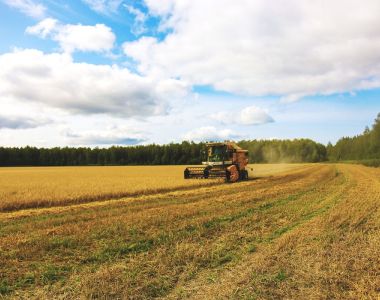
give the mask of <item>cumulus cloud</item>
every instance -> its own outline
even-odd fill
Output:
[[[67,129],[62,132],[65,137],[71,144],[80,145],[135,145],[140,143],[146,140],[143,135],[143,134],[129,127],[119,127],[113,126],[104,130],[88,131],[76,132],[70,129]]]
[[[29,117],[23,116],[18,116],[0,115],[0,129],[27,129],[34,128],[45,125],[51,123],[51,121],[49,120],[38,118],[40,119],[34,119]]]
[[[232,111],[227,112],[225,111],[221,111],[213,114],[212,113],[210,117],[215,120],[224,124],[229,124],[233,123],[241,125],[256,125],[274,122],[273,118],[269,115],[267,111],[258,107],[254,106],[250,106],[245,108],[238,112]]]
[[[76,51],[103,52],[109,51],[113,48],[116,37],[110,28],[103,24],[97,24],[92,26],[77,24],[78,25],[68,24],[64,25],[59,23],[57,20],[51,18],[47,18],[33,26],[27,27],[26,32],[44,38],[48,37],[59,43],[61,48],[65,52],[70,53]]]
[[[116,13],[119,7],[123,1],[121,0],[81,0],[85,3],[93,10],[101,14],[108,15],[112,13]]]
[[[204,126],[206,127],[201,127],[188,132],[184,135],[183,134],[183,139],[185,140],[198,142],[203,141],[217,141],[232,140],[237,139],[242,137],[238,134],[229,129],[218,129],[212,126]]]
[[[45,54],[41,51],[28,49],[0,55],[0,97],[27,102],[35,102],[77,113],[87,114],[96,113],[105,113],[125,117],[144,117],[166,113],[167,105],[166,99],[174,99],[186,93],[188,87],[178,80],[156,80],[131,73],[128,69],[116,66],[102,65],[96,65],[85,63],[75,63],[70,55],[62,53]]]
[[[46,7],[40,3],[37,2],[32,0],[3,0],[4,3],[13,8],[17,9],[24,14],[34,18],[40,18],[44,16],[45,15]]]
[[[316,1],[283,0],[279,1],[257,0],[241,0],[237,6],[235,2],[224,0],[185,0],[181,1],[169,0],[162,1],[144,0],[150,14],[159,16],[162,20],[159,28],[170,29],[164,39],[160,40],[153,37],[142,37],[136,41],[124,43],[124,53],[136,61],[140,72],[167,77],[181,78],[195,85],[212,85],[215,89],[233,93],[253,96],[274,95],[282,97],[284,101],[295,101],[307,95],[329,94],[380,87],[380,19],[378,15],[380,4],[379,0],[366,0],[358,2],[354,0]]]

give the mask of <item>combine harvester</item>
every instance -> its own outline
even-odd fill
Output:
[[[220,142],[206,143],[207,151],[207,161],[202,162],[203,167],[187,167],[184,171],[184,179],[201,178],[205,179],[210,178],[224,178],[228,182],[235,182],[241,180],[248,180],[248,173],[247,169],[248,159],[248,150],[242,150],[235,142]]]

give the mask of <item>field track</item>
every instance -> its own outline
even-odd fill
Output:
[[[219,184],[133,197],[80,204],[5,212],[0,214],[0,298],[51,299],[103,298],[114,299],[148,299],[152,298],[179,299],[380,299],[380,169],[348,164],[313,164],[302,166],[269,176],[234,184]]]

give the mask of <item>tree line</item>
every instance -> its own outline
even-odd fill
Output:
[[[198,164],[206,159],[204,155],[205,143],[184,142],[180,143],[173,143],[165,145],[144,145],[123,147],[119,146],[115,146],[108,148],[89,148],[81,147],[77,148],[65,147],[46,148],[26,147],[19,148],[15,147],[10,148],[0,147],[0,166],[66,166],[89,165],[163,165],[186,164]],[[267,162],[316,162],[326,160],[326,150],[324,146],[309,140],[299,139],[301,140],[242,141],[238,143],[242,148],[249,150],[250,162],[254,163]]]
[[[181,143],[173,143],[166,145],[143,145],[123,147],[121,146],[115,146],[108,148],[94,148],[78,147],[80,148],[64,147],[46,148],[26,147],[18,148],[14,147],[10,148],[0,147],[0,166],[23,166],[27,165],[34,166],[66,166],[89,165],[160,165],[183,164],[198,164],[201,160],[201,152],[204,147],[204,143],[183,142]]]
[[[367,160],[380,159],[380,112],[374,121],[372,128],[366,127],[363,133],[352,137],[343,137],[333,146],[330,142],[326,147],[328,158],[333,161],[350,160]]]
[[[197,164],[206,159],[202,153],[205,147],[204,143],[185,142],[162,145],[114,146],[109,148],[65,147],[46,148],[26,147],[0,147],[0,166],[66,166],[89,165],[163,165],[186,164]],[[334,146],[330,143],[326,146],[309,139],[277,140],[245,140],[238,142],[241,147],[249,151],[249,158],[251,163],[308,162],[313,162],[353,160],[380,159],[380,112],[371,129],[367,127],[362,134],[352,137],[343,137]]]

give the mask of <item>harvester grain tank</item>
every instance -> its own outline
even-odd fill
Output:
[[[207,161],[202,162],[203,166],[195,167],[187,167],[184,171],[184,179],[201,178],[205,179],[212,178],[225,178],[226,181],[231,182],[235,182],[241,180],[248,180],[248,174],[247,168],[248,160],[248,151],[241,148],[234,142],[213,142],[209,143],[206,143],[207,155]]]

